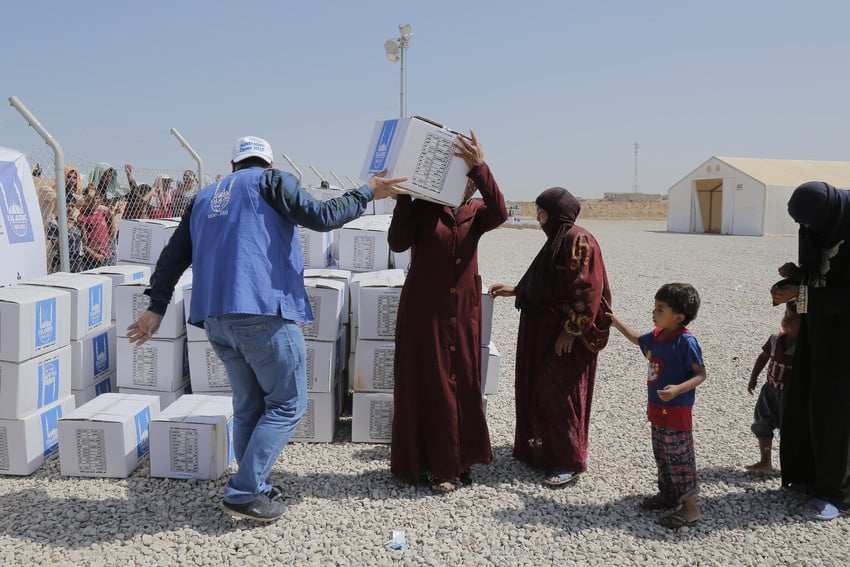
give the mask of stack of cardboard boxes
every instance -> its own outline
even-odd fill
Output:
[[[71,354],[70,339],[71,317],[71,294],[58,288],[14,286],[0,289],[0,409],[0,474],[28,475],[35,471],[58,446],[58,419],[74,409],[74,398],[71,394]]]

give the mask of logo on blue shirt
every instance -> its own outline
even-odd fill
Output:
[[[220,180],[217,184],[213,196],[210,201],[210,209],[215,213],[221,214],[226,209],[231,197],[232,187],[237,177],[234,176],[229,178],[229,183],[223,188],[223,180]]]

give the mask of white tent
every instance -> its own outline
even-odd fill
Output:
[[[787,212],[787,202],[793,190],[806,181],[823,181],[840,188],[850,187],[850,162],[719,157],[715,155],[668,189],[668,205],[667,228],[669,232],[699,233],[706,232],[735,235],[795,234],[798,228]]]

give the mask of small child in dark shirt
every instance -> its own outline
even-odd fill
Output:
[[[779,429],[781,423],[784,388],[790,377],[797,337],[800,325],[800,318],[796,311],[796,302],[791,301],[786,304],[785,313],[781,322],[781,332],[772,334],[765,344],[753,367],[747,390],[752,395],[756,387],[759,374],[767,366],[766,382],[761,389],[754,410],[754,420],[751,429],[758,441],[760,456],[760,461],[745,467],[750,472],[765,474],[772,472],[772,444],[775,430]]]

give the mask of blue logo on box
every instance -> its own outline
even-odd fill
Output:
[[[138,412],[134,417],[137,446],[137,458],[140,459],[149,452],[149,422],[151,418],[151,414],[150,407],[145,407],[142,411]]]
[[[137,271],[132,274],[132,280],[135,281],[135,280],[142,279],[144,277],[144,273],[141,271]]]
[[[48,346],[56,342],[56,298],[50,298],[36,302],[36,318],[35,343],[37,348]]]
[[[34,242],[34,233],[24,194],[22,184],[17,172],[17,168],[14,162],[0,161],[0,209],[5,220],[5,225],[8,229],[7,236],[10,244],[16,244],[30,242]]]
[[[102,394],[111,392],[111,379],[108,377],[103,380],[95,384],[95,396],[98,396]]]
[[[39,387],[37,407],[40,408],[58,400],[59,395],[60,369],[59,359],[56,358],[51,360],[40,363],[38,367],[38,383]]]
[[[97,284],[89,289],[89,310],[88,327],[91,328],[100,324],[103,320],[103,284]]]
[[[390,147],[392,143],[398,124],[398,119],[384,121],[372,159],[369,170],[375,173],[382,171],[386,168],[386,162]]]
[[[62,416],[62,409],[61,405],[57,405],[56,407],[48,410],[41,414],[41,419],[43,443],[43,453],[46,457],[58,449],[58,421]]]
[[[107,371],[109,368],[110,355],[109,350],[108,331],[96,336],[92,340],[93,362],[93,375],[96,377]]]

